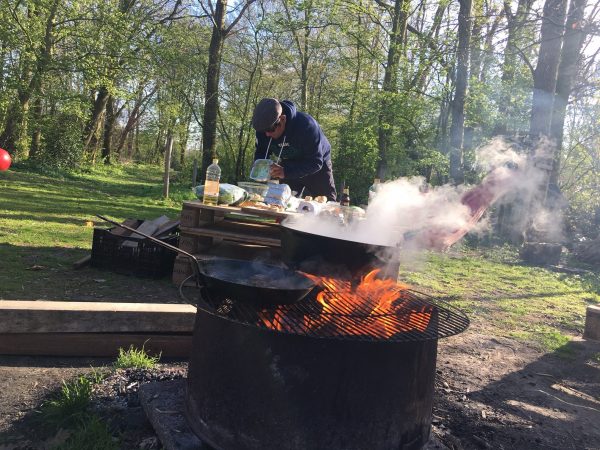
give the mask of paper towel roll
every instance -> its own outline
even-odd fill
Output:
[[[322,204],[311,200],[311,201],[302,200],[301,202],[300,200],[298,207],[297,206],[297,211],[301,213],[306,213],[316,215],[320,213],[322,206]]]

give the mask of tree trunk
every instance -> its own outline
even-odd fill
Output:
[[[569,98],[577,71],[581,56],[582,48],[586,37],[586,33],[583,27],[585,9],[587,0],[572,0],[570,6],[566,24],[566,28],[557,78],[556,93],[554,100],[550,133],[556,145],[554,168],[552,173],[550,182],[554,184],[558,184],[558,177],[560,169],[560,157],[563,139],[565,117]]]
[[[163,188],[163,197],[168,198],[169,196],[170,174],[171,158],[172,154],[173,142],[173,132],[170,128],[167,133],[167,137],[164,154],[164,165]]]
[[[456,80],[455,93],[451,108],[452,121],[450,131],[450,149],[449,153],[450,163],[450,178],[454,183],[459,184],[464,181],[463,162],[463,155],[464,109],[468,83],[469,50],[471,27],[471,0],[460,0],[458,38]]]
[[[564,31],[567,0],[546,0],[544,7],[541,30],[541,42],[538,60],[534,73],[534,80],[532,106],[530,125],[530,135],[532,139],[536,140],[542,137],[549,137],[553,103],[562,44],[562,38]]]
[[[92,107],[92,115],[85,128],[84,135],[84,147],[87,151],[93,146],[92,144],[99,129],[109,96],[108,89],[103,85],[98,91]]]
[[[227,0],[217,0],[213,18],[214,20],[211,39],[209,47],[209,52],[207,76],[205,96],[205,106],[203,118],[203,128],[202,137],[203,143],[202,166],[202,173],[204,173],[212,161],[212,157],[216,150],[216,142],[217,120],[219,105],[219,80],[223,46],[225,38],[225,19],[227,4]]]
[[[33,119],[35,126],[32,136],[31,146],[29,154],[29,158],[34,159],[39,156],[41,143],[41,135],[42,105],[42,101],[41,96],[35,99],[33,107]]]
[[[513,82],[517,67],[519,48],[523,43],[523,36],[526,25],[533,1],[531,0],[519,0],[518,3],[516,13],[512,14],[510,7],[510,3],[505,2],[505,14],[507,18],[508,26],[508,33],[506,46],[504,52],[504,58],[502,66],[502,78],[503,94],[500,98],[498,108],[498,122],[495,127],[494,134],[506,134],[508,130],[508,113],[513,103]]]
[[[114,100],[111,94],[107,100],[106,107],[106,114],[104,126],[103,147],[102,145],[101,157],[105,164],[111,164],[112,142],[112,136],[114,125],[116,119],[114,111]]]
[[[407,15],[404,9],[404,0],[395,0],[392,21],[392,30],[389,37],[389,46],[382,88],[382,96],[380,106],[380,112],[378,118],[378,159],[376,171],[377,177],[382,180],[386,179],[388,167],[388,155],[392,132],[393,116],[392,107],[393,109],[394,94],[397,93],[397,75],[401,48],[404,43],[404,38],[406,34],[407,19]]]

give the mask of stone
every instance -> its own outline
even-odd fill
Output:
[[[140,402],[162,445],[165,450],[210,450],[211,448],[196,436],[188,425],[184,415],[184,407],[185,379],[172,380],[148,383],[140,386],[139,393]]]

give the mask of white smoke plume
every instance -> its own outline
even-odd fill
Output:
[[[401,248],[403,252],[413,253],[426,249],[444,250],[457,241],[467,232],[480,231],[488,227],[488,222],[481,219],[488,206],[504,197],[517,198],[529,210],[539,208],[544,199],[535,197],[548,174],[547,167],[540,167],[536,162],[536,158],[547,150],[547,145],[543,145],[535,151],[533,157],[518,153],[513,146],[500,138],[495,138],[477,151],[478,169],[487,176],[475,187],[446,185],[429,188],[422,177],[402,178],[384,183],[367,209],[365,218],[342,226],[339,221],[320,215],[304,215],[284,223],[288,227],[314,234],[380,246]],[[560,225],[560,221],[548,220],[549,214],[541,209],[534,220],[546,219],[538,225],[547,230],[552,223]],[[557,239],[559,234],[554,234],[560,226],[551,231]]]

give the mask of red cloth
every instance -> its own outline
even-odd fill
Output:
[[[461,198],[461,203],[469,208],[470,215],[465,225],[458,229],[452,231],[445,229],[432,227],[423,231],[416,236],[418,243],[428,249],[441,250],[445,250],[458,241],[471,230],[472,230],[490,206],[501,197],[511,188],[511,184],[514,174],[510,169],[503,167],[494,170],[487,175],[479,185],[465,192]]]

